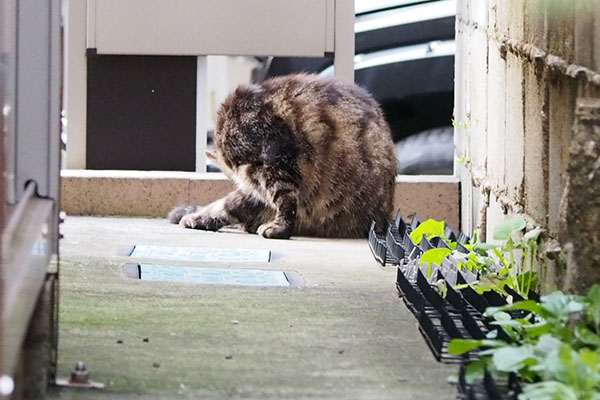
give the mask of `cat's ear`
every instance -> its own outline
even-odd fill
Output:
[[[219,162],[216,153],[213,153],[215,152],[209,150],[205,150],[205,154],[207,158],[208,159],[217,164],[219,164]]]

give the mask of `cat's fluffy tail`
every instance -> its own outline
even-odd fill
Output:
[[[178,224],[183,217],[184,216],[199,210],[200,206],[190,205],[179,205],[172,209],[167,216],[167,220],[171,223]]]

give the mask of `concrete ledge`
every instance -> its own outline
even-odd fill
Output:
[[[157,171],[87,170],[62,170],[61,201],[62,210],[71,215],[164,217],[172,207],[178,204],[194,204],[205,205],[225,195],[233,189],[233,183],[221,173],[201,173]],[[423,220],[429,218],[446,221],[449,226],[456,230],[459,226],[459,184],[457,178],[446,176],[400,176],[396,180],[395,209],[400,208],[406,217],[416,213]]]

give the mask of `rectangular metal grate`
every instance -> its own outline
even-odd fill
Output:
[[[291,285],[284,271],[263,270],[255,269],[238,269],[172,266],[149,264],[138,264],[139,279],[150,281],[173,282],[184,282],[215,285],[254,286],[290,287]]]
[[[188,247],[179,247],[146,245],[135,245],[129,254],[129,257],[141,259],[156,259],[195,262],[212,262],[235,263],[265,263],[270,261],[271,254],[270,250],[256,249],[218,248]]]

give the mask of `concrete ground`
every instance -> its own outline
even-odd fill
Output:
[[[366,240],[340,240],[301,238],[279,241],[242,233],[217,233],[187,230],[161,220],[112,218],[68,217],[62,228],[60,297],[59,377],[67,377],[77,361],[82,360],[91,372],[91,379],[107,384],[104,390],[51,389],[50,399],[174,399],[453,399],[457,391],[446,380],[457,368],[436,362],[416,328],[416,321],[397,296],[395,285],[395,268],[378,266],[371,255]],[[270,249],[273,255],[270,263],[246,265],[202,264],[207,266],[288,270],[297,271],[307,283],[303,288],[265,288],[154,282],[126,278],[122,271],[123,264],[137,260],[117,255],[121,248],[136,244]],[[153,260],[160,264],[200,266],[196,263]]]

